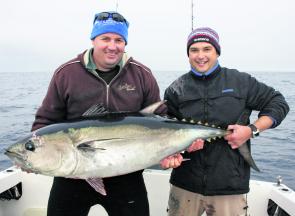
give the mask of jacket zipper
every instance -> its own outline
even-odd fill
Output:
[[[203,104],[204,102],[204,108],[203,123],[207,123],[208,117],[208,93],[206,76],[203,76],[204,88],[204,99]],[[206,163],[207,157],[206,159],[206,155],[205,153],[204,162],[206,164],[202,165],[204,166],[203,169],[204,172],[202,184],[203,185],[202,189],[203,187],[203,193],[204,195],[206,190],[207,174],[207,167]]]
[[[109,89],[110,85],[108,83],[106,86],[106,102],[108,109],[109,107]]]
[[[118,76],[121,72],[124,67],[118,72],[118,74],[114,77],[113,78],[108,85],[102,78],[97,75],[95,76],[104,83],[106,87],[106,108],[109,109],[109,100],[110,88],[111,84]]]
[[[202,118],[203,123],[207,123],[206,122],[208,119],[208,112],[207,114],[208,110],[207,104],[208,102],[208,96],[207,83],[206,76],[203,76],[203,82],[205,83],[204,86],[204,92],[203,107],[203,113],[204,111],[203,120]]]
[[[119,75],[119,73],[120,75],[122,71],[124,67],[124,65],[121,70],[119,70],[118,74],[114,77],[113,78],[110,82],[111,83],[107,84],[107,93],[106,97],[108,97],[106,99],[107,107],[109,107],[109,96],[110,92],[109,94],[110,90],[109,91],[111,84]]]

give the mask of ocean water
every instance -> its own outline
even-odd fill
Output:
[[[288,115],[281,125],[275,129],[264,131],[258,138],[253,140],[252,147],[252,154],[258,166],[262,172],[252,171],[252,179],[271,181],[276,181],[276,176],[282,176],[284,184],[295,190],[295,132],[294,128],[295,124],[295,115],[294,111],[295,101],[295,73],[284,73],[280,72],[274,73],[267,72],[263,73],[252,73],[257,79],[273,87],[283,93],[290,107],[290,111]],[[0,166],[0,171],[12,165],[9,159],[3,153],[5,148],[18,139],[29,132],[34,119],[34,115],[45,94],[52,75],[52,73],[38,72],[18,72],[14,73],[0,73]],[[165,89],[169,84],[184,72],[170,71],[159,71],[154,73],[160,87],[162,97]],[[251,118],[255,118],[258,114],[253,112]]]

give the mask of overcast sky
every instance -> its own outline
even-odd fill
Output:
[[[70,59],[91,46],[89,36],[91,31],[94,14],[101,11],[110,10],[116,10],[117,0],[1,0],[0,15],[0,26],[1,30],[0,37],[0,72],[27,71],[52,71],[61,64]],[[213,28],[219,33],[221,48],[220,65],[249,72],[260,71],[291,71],[295,73],[295,0],[205,0],[199,1],[195,0],[194,14],[195,18],[195,27],[208,26]],[[187,71],[189,67],[186,52],[186,44],[187,36],[191,30],[191,0],[118,0],[118,12],[122,13],[130,23],[129,34],[129,43],[125,49],[130,55],[148,66],[154,71],[165,71],[174,70]]]

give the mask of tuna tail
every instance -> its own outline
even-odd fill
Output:
[[[243,144],[238,148],[239,153],[243,156],[244,160],[255,170],[259,172],[260,172],[260,170],[257,166],[253,158],[252,157],[251,153],[248,146],[247,142]],[[250,117],[252,111],[249,109],[245,109],[240,116],[236,124],[243,125],[247,125],[249,117]]]
[[[247,143],[245,143],[241,145],[238,149],[240,153],[243,157],[244,159],[250,166],[251,167],[255,170],[259,172],[261,172],[260,170],[255,163],[254,159],[253,159],[248,147]]]

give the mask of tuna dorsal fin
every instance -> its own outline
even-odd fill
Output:
[[[92,106],[86,111],[82,114],[83,119],[84,118],[99,117],[105,117],[107,116],[112,117],[116,117],[133,116],[147,116],[154,115],[155,110],[156,110],[167,101],[159,101],[148,106],[141,110],[136,112],[130,111],[110,111],[101,104],[97,104]]]
[[[154,114],[155,110],[156,110],[162,105],[167,102],[165,101],[160,101],[155,103],[154,103],[146,107],[140,111],[138,112],[141,114],[145,116],[152,115]]]
[[[95,116],[102,115],[108,113],[108,110],[101,104],[96,104],[92,106],[89,109],[83,113],[82,116],[85,117]]]

